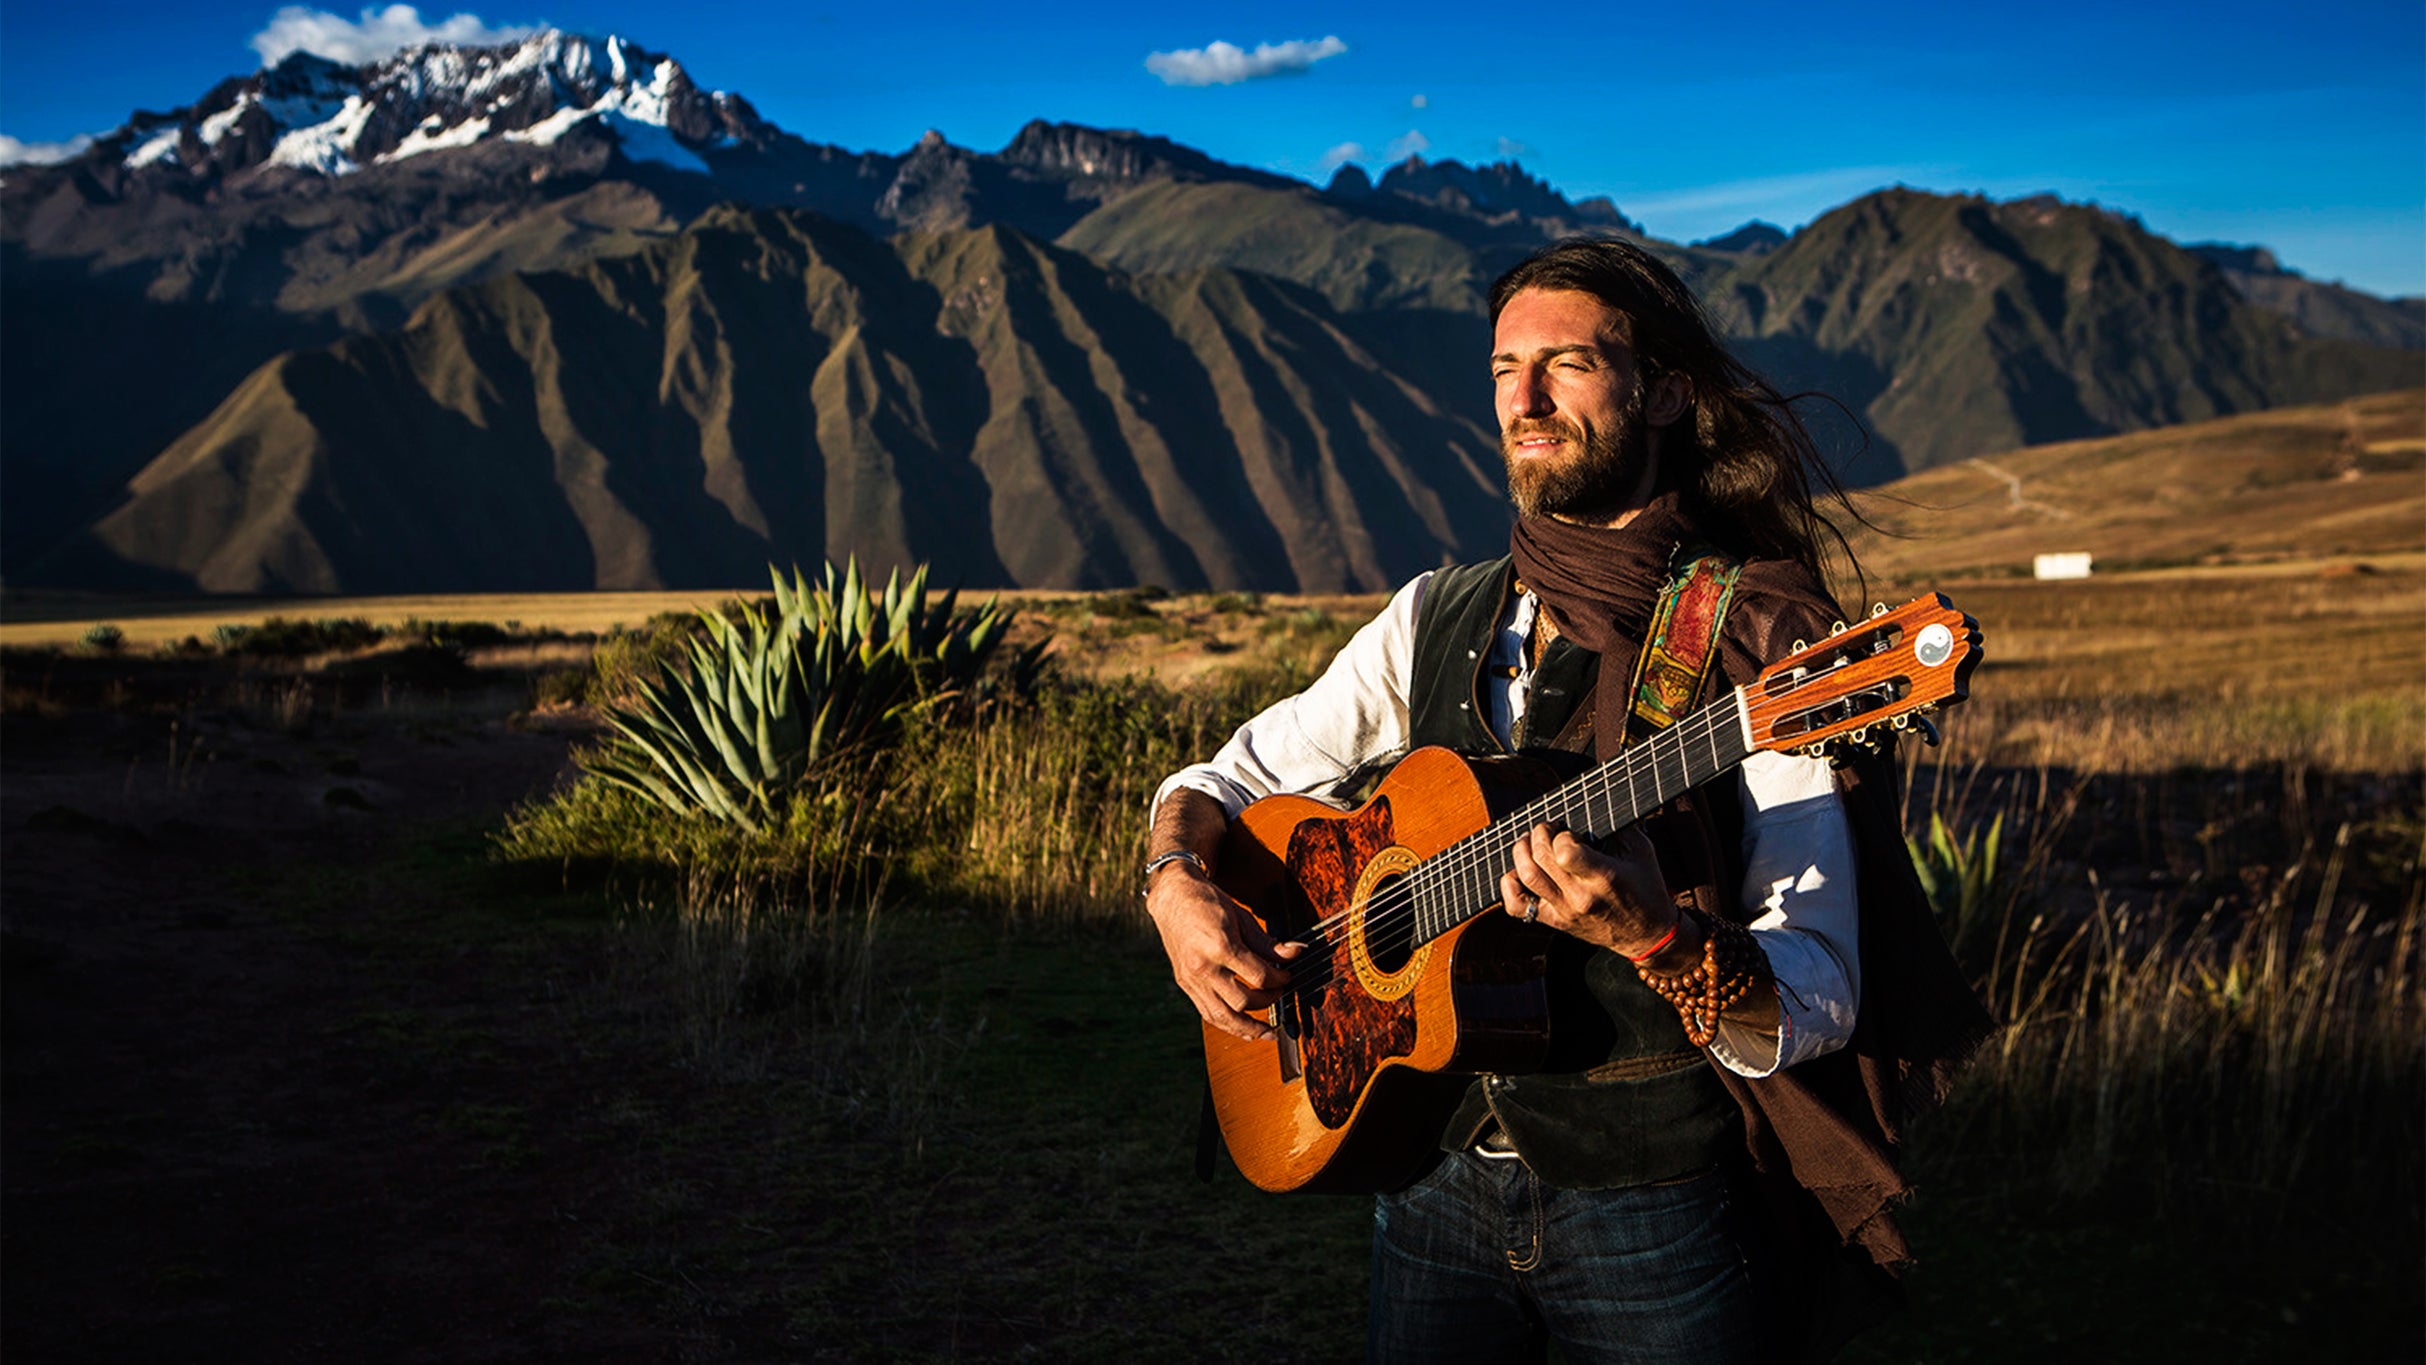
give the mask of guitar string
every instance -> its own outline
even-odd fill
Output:
[[[1690,761],[1697,747],[1709,749],[1711,777],[1730,768],[1765,745],[1754,744],[1742,755],[1722,759],[1714,741],[1737,720],[1733,703],[1739,699],[1751,715],[1756,733],[1767,730],[1794,710],[1811,708],[1804,694],[1842,670],[1834,668],[1790,680],[1784,688],[1770,691],[1760,682],[1740,688],[1672,728],[1657,735],[1629,756],[1635,761],[1603,765],[1568,787],[1546,794],[1450,848],[1395,885],[1407,887],[1407,901],[1419,893],[1415,878],[1428,875],[1433,886],[1449,883],[1456,889],[1472,891],[1464,879],[1478,875],[1478,883],[1496,891],[1498,875],[1513,866],[1503,846],[1545,815],[1545,807],[1580,808],[1588,818],[1593,804],[1606,801],[1615,815],[1615,790],[1620,778],[1628,782],[1627,808],[1643,807],[1598,835],[1613,833],[1664,803],[1665,763],[1681,767],[1679,791],[1693,786]],[[1382,906],[1385,950],[1408,947],[1390,939],[1400,907],[1396,896]],[[1488,910],[1488,899],[1433,932],[1433,936]],[[1644,807],[1637,778],[1647,773],[1653,784],[1651,801]],[[1353,914],[1353,907],[1323,924],[1326,931]],[[1905,711],[1919,706],[1906,698],[1897,703]],[[1753,696],[1753,686],[1764,686],[1765,695]],[[1421,933],[1421,925],[1408,925],[1408,933]],[[1372,919],[1368,914],[1368,942],[1372,942]]]
[[[1627,759],[1602,766],[1571,784],[1534,799],[1480,831],[1451,845],[1365,903],[1365,935],[1368,945],[1385,956],[1410,947],[1422,928],[1417,900],[1425,886],[1470,893],[1496,888],[1499,876],[1511,865],[1505,846],[1560,807],[1579,808],[1589,818],[1592,804],[1606,803],[1614,817],[1618,782],[1626,782],[1628,811],[1639,805],[1645,777],[1654,798],[1644,810],[1655,809],[1666,796],[1667,767],[1681,768],[1679,792],[1691,786],[1691,751],[1697,744],[1713,749],[1712,777],[1734,764],[1717,760],[1713,739],[1732,725],[1735,695],[1731,694],[1629,753]],[[1353,906],[1310,927],[1300,939],[1335,930],[1355,914]],[[1475,907],[1433,935],[1488,910],[1490,901],[1486,890]],[[1640,818],[1639,811],[1611,824],[1609,834]],[[1316,971],[1317,985],[1329,980]]]
[[[1438,853],[1364,903],[1364,936],[1369,952],[1385,958],[1412,951],[1423,930],[1421,896],[1426,888],[1438,888],[1453,903],[1486,886],[1494,890],[1511,862],[1506,848],[1556,809],[1579,810],[1589,820],[1592,805],[1605,799],[1612,818],[1618,814],[1617,785],[1621,777],[1627,782],[1626,815],[1596,837],[1622,829],[1664,802],[1668,777],[1680,778],[1679,793],[1690,788],[1693,747],[1706,745],[1713,759],[1713,777],[1740,762],[1719,760],[1716,739],[1737,721],[1734,692],[1659,734],[1623,760],[1601,766],[1570,785],[1542,795]],[[1337,947],[1325,940],[1314,969],[1302,975],[1294,965],[1288,992],[1300,995],[1329,983],[1335,973],[1323,971],[1337,957]],[[1294,942],[1332,932],[1355,915],[1353,906],[1314,925]],[[1491,898],[1450,915],[1449,921],[1426,939],[1490,910]],[[1647,775],[1653,800],[1638,810],[1643,787],[1635,778]]]
[[[1716,714],[1689,718],[1697,733],[1684,734],[1684,724],[1664,733],[1666,752],[1636,751],[1634,763],[1608,765],[1557,791],[1536,799],[1447,849],[1365,902],[1363,934],[1368,952],[1387,961],[1457,925],[1491,910],[1500,875],[1511,865],[1508,845],[1563,806],[1586,817],[1573,823],[1596,826],[1607,822],[1611,833],[1640,818],[1641,778],[1647,769],[1652,801],[1644,810],[1657,808],[1670,776],[1679,779],[1678,792],[1691,786],[1691,746],[1708,743],[1722,730],[1728,705],[1706,708]],[[1292,965],[1291,994],[1305,995],[1320,989],[1336,976],[1337,941],[1325,939],[1309,972]],[[1477,902],[1448,913],[1446,923],[1426,934],[1423,901],[1428,889],[1434,904]],[[1622,775],[1627,781],[1626,815],[1618,819],[1617,782]],[[1592,805],[1607,799],[1610,821],[1592,820]],[[1353,908],[1322,923],[1326,932],[1354,915]],[[1733,764],[1714,762],[1712,776]]]
[[[1790,679],[1786,688],[1772,690],[1769,680],[1756,679],[1649,739],[1627,759],[1601,766],[1570,785],[1540,796],[1423,862],[1364,904],[1364,936],[1369,952],[1387,959],[1490,911],[1492,900],[1449,912],[1446,923],[1425,935],[1420,894],[1427,887],[1445,889],[1453,905],[1484,885],[1493,890],[1512,863],[1504,848],[1553,808],[1579,809],[1588,817],[1595,800],[1607,798],[1614,817],[1617,780],[1625,778],[1629,811],[1641,800],[1638,778],[1648,769],[1654,799],[1650,806],[1616,821],[1596,838],[1624,829],[1664,802],[1662,761],[1676,759],[1680,778],[1690,779],[1693,745],[1709,745],[1715,777],[1766,746],[1757,745],[1734,759],[1720,760],[1715,740],[1738,720],[1737,702],[1750,712],[1758,734],[1806,704],[1801,695],[1811,687],[1836,677],[1845,664]],[[1337,977],[1336,960],[1342,941],[1330,936],[1357,914],[1353,905],[1312,925],[1290,941],[1304,942],[1309,950],[1290,965],[1292,980],[1283,993],[1304,997]],[[1892,715],[1919,708],[1906,697],[1871,723],[1885,723]],[[1678,792],[1696,784],[1685,779]]]
[[[1383,906],[1378,922],[1368,913],[1365,929],[1369,950],[1388,959],[1414,948],[1416,938],[1430,938],[1497,905],[1500,878],[1514,865],[1508,847],[1547,817],[1570,814],[1569,822],[1598,837],[1623,828],[1663,802],[1672,778],[1679,793],[1693,785],[1693,757],[1697,747],[1711,750],[1710,776],[1729,766],[1719,759],[1714,741],[1727,717],[1724,704],[1668,733],[1667,742],[1648,746],[1636,763],[1592,773],[1573,787],[1526,804],[1476,836],[1422,886],[1411,877],[1400,884],[1406,891]],[[1456,907],[1437,928],[1424,923],[1423,903],[1427,889],[1436,905],[1445,902]],[[1616,787],[1621,776],[1628,788],[1621,808]],[[1595,806],[1607,807],[1607,819],[1596,818]],[[1642,800],[1647,780],[1650,800]]]

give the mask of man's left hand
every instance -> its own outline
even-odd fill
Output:
[[[1615,837],[1611,852],[1604,854],[1570,832],[1540,823],[1513,845],[1514,870],[1502,876],[1501,887],[1505,911],[1632,957],[1653,948],[1675,928],[1679,915],[1650,843],[1639,827],[1630,826]]]

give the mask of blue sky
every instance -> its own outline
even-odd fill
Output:
[[[467,15],[490,27],[543,24],[624,37],[679,59],[702,86],[739,92],[790,132],[853,149],[904,150],[931,126],[961,144],[991,151],[1033,117],[1148,130],[1232,161],[1320,180],[1344,157],[1376,171],[1407,149],[1474,162],[1511,155],[1574,198],[1603,193],[1662,238],[1702,239],[1757,216],[1791,228],[1870,189],[1895,183],[2008,197],[2046,190],[2127,210],[2173,238],[2268,244],[2293,268],[2381,293],[2426,293],[2426,7],[2414,1],[2306,5],[2045,3],[1970,7],[1847,0],[1826,6],[1745,0],[1705,10],[1623,3],[1587,6],[1251,4],[1212,11],[1148,5],[779,4],[761,0],[670,6],[623,0],[484,0]],[[185,105],[222,77],[251,69],[279,7],[214,0],[87,0],[75,7],[18,0],[0,11],[0,134],[33,144],[116,127],[133,108]],[[1169,84],[1147,68],[1150,55],[1202,50],[1218,40],[1243,48],[1297,42],[1303,71],[1214,85]],[[369,13],[346,7],[311,22],[353,28]],[[436,26],[457,11],[430,6],[417,19]]]

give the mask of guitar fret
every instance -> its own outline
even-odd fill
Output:
[[[1509,846],[1537,822],[1561,823],[1587,837],[1602,839],[1641,819],[1676,796],[1731,769],[1754,750],[1736,719],[1734,698],[1725,697],[1673,726],[1658,732],[1573,783],[1532,800],[1438,854],[1411,881],[1409,920],[1418,946],[1500,906],[1499,877],[1513,866]]]

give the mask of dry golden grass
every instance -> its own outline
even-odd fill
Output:
[[[1996,581],[1949,584],[1947,594],[1982,623],[1986,659],[1972,681],[1973,700],[1948,718],[1947,730],[1961,752],[2002,762],[2047,763],[2093,771],[2144,771],[2187,764],[2219,768],[2285,760],[2338,770],[2400,770],[2426,765],[2426,567],[2369,573],[2313,564],[2294,572],[2279,568],[2136,574],[2077,582]]]
[[[175,643],[190,635],[208,641],[219,624],[257,625],[272,617],[312,619],[362,618],[381,626],[398,626],[410,619],[518,623],[526,629],[602,634],[618,626],[633,628],[657,613],[712,608],[720,601],[763,588],[654,592],[452,594],[378,597],[284,598],[107,597],[98,595],[12,594],[0,612],[0,647],[73,646],[95,623],[112,622],[124,630],[127,646],[140,649]]]
[[[2426,553],[2375,558],[2362,573],[2349,561],[2280,562],[2132,572],[2073,582],[1991,579],[1872,578],[1870,596],[1894,602],[1936,587],[1983,623],[1986,660],[1973,679],[1972,700],[1945,720],[1952,755],[2107,772],[2287,761],[2338,770],[2414,768],[2426,763]],[[1023,610],[1015,640],[1053,635],[1061,666],[1084,677],[1146,676],[1182,688],[1238,665],[1282,661],[1313,669],[1384,601],[1380,596],[1239,598],[1198,594],[1115,608],[1116,595],[1006,594]],[[72,645],[96,619],[120,621],[135,649],[209,633],[216,624],[278,615],[359,616],[390,625],[412,617],[495,621],[589,633],[638,624],[657,612],[712,605],[720,594],[647,593],[420,597],[291,602],[142,616],[131,610],[0,625],[0,643]],[[554,641],[479,650],[476,662],[495,666],[578,667],[588,646]]]
[[[2369,396],[2340,403],[2268,411],[2102,439],[2033,447],[1941,467],[1856,496],[1863,514],[1889,535],[1866,531],[1854,538],[1856,552],[1871,572],[1897,578],[2026,574],[2038,553],[2085,551],[2114,568],[2411,554],[2426,550],[2426,388]]]

